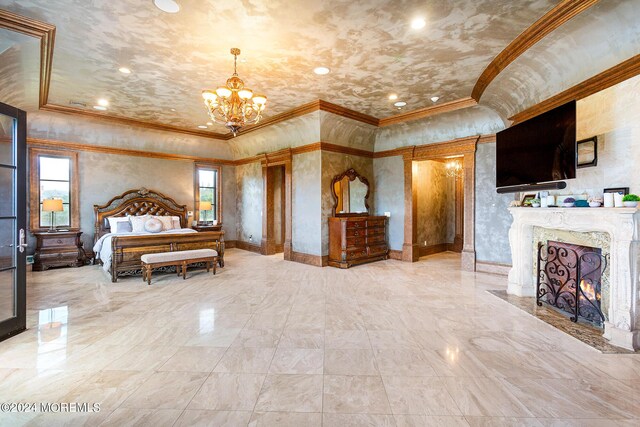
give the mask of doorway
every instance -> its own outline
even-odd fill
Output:
[[[0,102],[0,268],[0,341],[26,330],[26,181],[26,112]]]
[[[292,255],[291,242],[291,229],[292,225],[291,218],[292,192],[291,173],[291,152],[287,152],[272,158],[267,157],[262,163],[263,179],[263,228],[261,246],[261,253],[265,255],[271,255],[283,252],[285,260],[291,260]]]
[[[417,238],[419,257],[447,251],[462,252],[464,203],[462,166],[460,158],[439,158],[430,160],[417,161],[413,173],[413,181],[417,189],[416,203],[417,207],[416,218]]]

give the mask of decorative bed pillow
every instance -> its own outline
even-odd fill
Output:
[[[163,231],[170,230],[174,229],[172,218],[169,216],[154,216],[153,218],[157,219],[158,220],[162,223],[162,229]]]
[[[115,232],[118,233],[128,233],[132,232],[132,227],[131,223],[127,218],[127,221],[118,221],[116,224],[116,228]],[[112,231],[113,233],[113,228]]]
[[[170,218],[172,219],[173,225],[173,229],[181,229],[180,217],[178,216],[171,216]]]
[[[138,233],[145,232],[145,223],[152,217],[149,215],[145,215],[141,216],[130,216],[129,219],[131,223],[133,232]]]
[[[128,217],[118,217],[112,216],[114,217],[109,217],[107,218],[109,225],[111,234],[112,233],[116,233],[118,229],[118,223],[130,223]]]
[[[154,217],[149,219],[144,223],[144,230],[151,233],[158,233],[162,231],[163,229],[163,224],[158,218]]]

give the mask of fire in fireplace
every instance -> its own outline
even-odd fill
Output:
[[[536,302],[539,307],[545,303],[556,309],[569,314],[572,321],[577,322],[580,318],[599,327],[603,327],[604,317],[601,307],[602,293],[602,276],[605,269],[607,260],[602,254],[601,249],[555,241],[549,241],[545,244],[541,242],[538,246],[538,256]]]

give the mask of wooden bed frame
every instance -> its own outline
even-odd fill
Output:
[[[175,234],[132,236],[116,236],[111,239],[112,253],[112,258],[110,271],[112,282],[116,282],[119,274],[142,274],[140,258],[143,254],[207,248],[214,249],[219,253],[219,266],[224,268],[224,231],[213,231],[182,234]],[[179,205],[172,199],[158,192],[142,188],[134,190],[130,190],[113,198],[103,205],[94,205],[95,221],[95,242],[104,235],[110,232],[110,226],[107,218],[115,216],[139,216],[144,215],[179,216],[181,227],[188,228],[188,217],[186,205]]]

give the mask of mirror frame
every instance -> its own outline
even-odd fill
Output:
[[[352,168],[350,168],[344,172],[335,176],[332,180],[331,185],[331,191],[334,201],[332,209],[332,215],[335,217],[360,216],[369,216],[369,208],[368,200],[370,193],[370,185],[367,179]],[[338,204],[338,197],[335,191],[335,184],[343,179],[344,177],[348,177],[350,182],[355,180],[357,178],[364,184],[367,186],[367,190],[364,202],[367,212],[361,213],[336,213],[336,209]]]

